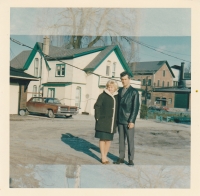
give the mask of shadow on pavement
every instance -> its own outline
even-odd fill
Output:
[[[73,136],[72,134],[68,133],[64,134],[62,134],[61,141],[62,141],[68,145],[72,148],[77,151],[83,152],[84,153],[100,162],[101,161],[100,157],[96,156],[91,150],[91,149],[96,151],[96,152],[100,153],[100,148],[95,145],[79,137]],[[115,161],[119,158],[118,157],[110,153],[108,153],[108,158],[109,158],[114,161]]]

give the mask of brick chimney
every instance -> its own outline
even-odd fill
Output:
[[[48,36],[45,36],[43,39],[43,53],[47,55],[49,55],[49,51],[50,39]]]

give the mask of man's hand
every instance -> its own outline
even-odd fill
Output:
[[[129,130],[130,129],[134,127],[134,123],[129,123],[128,126]]]

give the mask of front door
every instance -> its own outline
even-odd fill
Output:
[[[55,88],[48,88],[47,97],[55,98]]]

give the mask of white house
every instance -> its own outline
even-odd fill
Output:
[[[31,81],[28,87],[27,98],[28,99],[33,96],[56,97],[64,104],[69,105],[75,105],[81,107],[80,112],[86,112],[93,115],[94,111],[93,106],[96,101],[98,96],[103,90],[108,79],[113,79],[118,80],[119,86],[122,86],[120,80],[120,73],[127,70],[132,76],[132,73],[123,56],[118,46],[114,45],[88,48],[72,49],[66,49],[49,45],[49,38],[44,38],[44,43],[36,43],[32,51],[24,51],[11,60],[11,65],[18,69],[22,69],[27,73],[39,78],[39,81]],[[131,85],[136,88],[142,87],[140,81],[135,81],[131,80]],[[23,62],[23,67],[18,64],[18,61]]]

